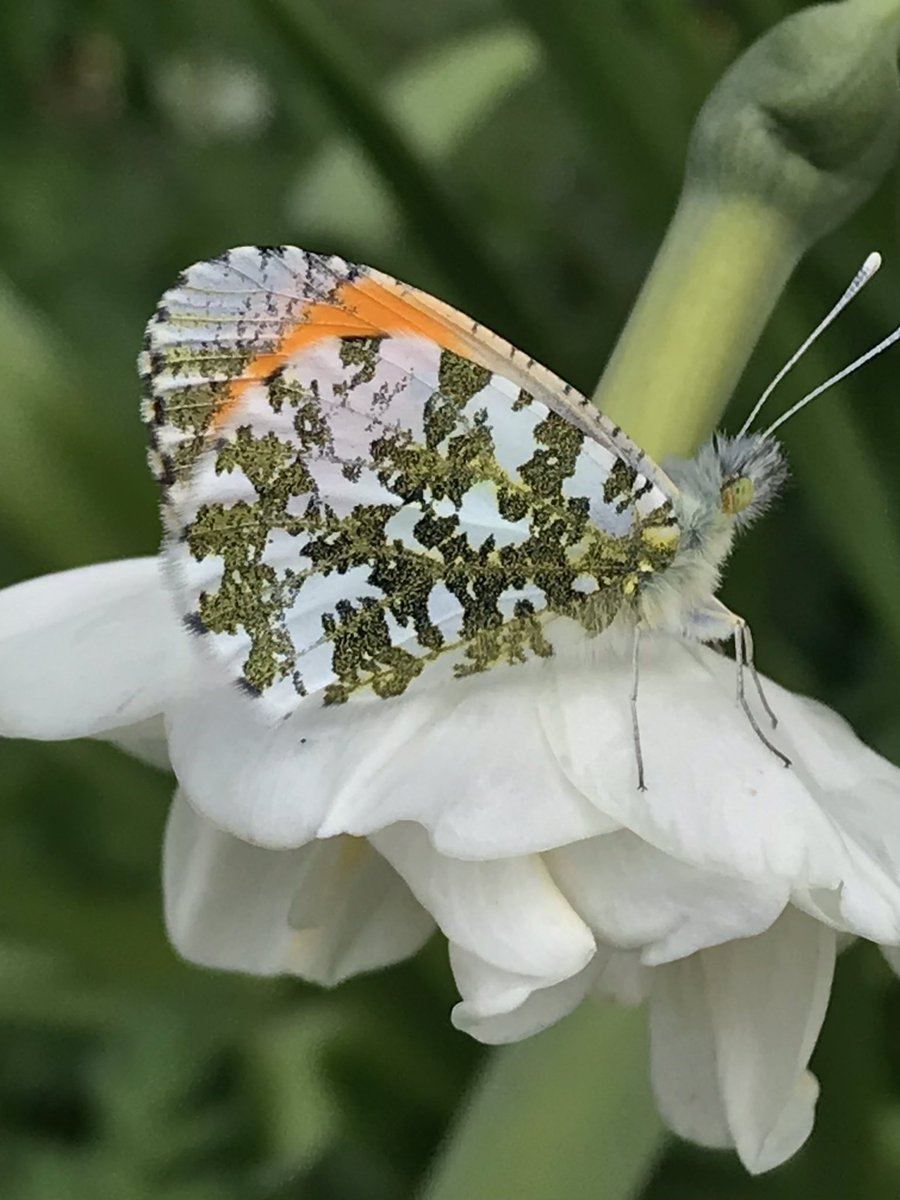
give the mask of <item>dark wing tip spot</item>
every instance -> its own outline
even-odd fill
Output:
[[[208,630],[198,613],[192,612],[184,615],[183,620],[184,627],[190,632],[197,635],[202,636],[207,634]]]
[[[159,481],[161,485],[167,488],[173,486],[176,481],[176,474],[174,464],[172,458],[166,454],[160,455],[160,468]],[[197,617],[198,622],[201,619]],[[205,626],[203,631],[205,633]]]

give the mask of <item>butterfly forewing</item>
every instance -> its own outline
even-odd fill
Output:
[[[521,364],[505,373],[491,368],[506,344],[482,332],[483,351],[471,351],[462,316],[371,271],[296,250],[241,250],[190,269],[163,300],[151,324],[142,365],[147,385],[146,415],[152,431],[151,461],[164,488],[171,576],[185,618],[206,640],[234,680],[284,714],[309,695],[327,703],[397,695],[422,682],[436,683],[554,653],[554,629],[565,620],[588,635],[603,629],[649,574],[664,568],[674,555],[678,534],[667,492],[637,470],[631,442],[620,452],[608,422],[601,440],[538,398],[554,377],[544,371],[532,392]],[[563,410],[577,403],[559,388]]]

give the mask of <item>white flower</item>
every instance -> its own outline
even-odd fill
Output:
[[[900,938],[900,771],[863,746],[837,715],[768,683],[769,696],[781,720],[776,737],[794,765],[787,770],[761,745],[734,702],[734,664],[711,650],[657,635],[642,644],[640,713],[649,790],[637,791],[628,699],[632,669],[613,636],[597,638],[589,660],[568,655],[495,670],[448,687],[370,704],[323,707],[312,701],[275,727],[264,724],[252,702],[228,685],[170,608],[155,559],[138,559],[49,576],[0,592],[0,733],[33,738],[103,737],[157,763],[170,760],[179,782],[164,847],[166,908],[171,939],[186,957],[208,965],[266,974],[290,972],[328,984],[413,954],[437,924],[447,936],[461,999],[452,1016],[456,1025],[486,1042],[509,1042],[545,1028],[593,993],[650,1006],[653,1081],[663,1116],[676,1132],[708,1146],[734,1146],[751,1172],[766,1171],[791,1155],[810,1133],[818,1085],[806,1068],[825,1013],[838,939],[850,933],[896,948]]]

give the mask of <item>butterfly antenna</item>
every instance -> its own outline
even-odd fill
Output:
[[[766,429],[762,436],[767,437],[771,434],[801,409],[824,392],[857,370],[870,360],[883,352],[900,339],[900,326],[880,342],[836,374],[831,377],[797,402]]]
[[[745,435],[758,414],[777,386],[816,340],[879,269],[882,261],[881,256],[878,252],[872,252],[867,257],[838,301],[784,365],[761,395],[739,431],[738,437]]]

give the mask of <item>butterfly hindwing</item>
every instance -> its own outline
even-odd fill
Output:
[[[186,619],[206,640],[231,677],[278,712],[289,712],[307,695],[334,704],[359,696],[390,697],[425,679],[437,682],[554,653],[554,622],[572,621],[588,635],[605,627],[647,574],[662,569],[674,554],[678,533],[666,493],[615,448],[615,436],[597,439],[521,386],[521,369],[504,374],[471,357],[460,326],[384,287],[375,273],[289,249],[273,260],[248,249],[193,269],[165,299],[151,325],[144,365],[156,463],[166,495],[171,575]]]

